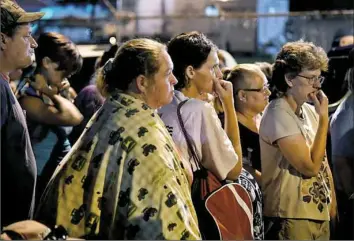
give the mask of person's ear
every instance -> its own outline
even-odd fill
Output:
[[[140,75],[136,78],[135,83],[136,81],[136,88],[138,92],[139,93],[146,94],[148,90],[149,85],[149,81],[144,75]]]
[[[52,63],[51,59],[48,57],[44,57],[42,60],[42,66],[46,69],[48,69]]]
[[[188,66],[187,67],[185,71],[185,76],[187,77],[188,81],[189,79],[193,79],[195,76],[195,72],[194,68],[190,65]]]
[[[1,33],[1,50],[2,50],[6,49],[6,45],[8,40],[7,39],[8,37],[3,33]]]
[[[246,92],[243,90],[239,90],[237,93],[237,97],[240,101],[245,102],[246,102]]]
[[[285,82],[286,82],[289,87],[293,87],[293,78],[290,77],[292,76],[290,76],[286,74],[287,75],[284,75]]]

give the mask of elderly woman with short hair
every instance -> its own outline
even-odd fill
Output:
[[[326,141],[329,121],[328,114],[328,99],[321,90],[322,77],[321,72],[327,69],[328,59],[323,49],[309,42],[299,41],[285,44],[278,54],[274,66],[272,80],[280,96],[269,103],[261,120],[259,135],[260,134],[261,159],[262,173],[262,189],[264,197],[264,214],[269,230],[265,238],[278,239],[329,239],[330,230],[329,225],[330,217],[334,216],[335,204],[334,188],[331,171],[329,167],[326,155]]]

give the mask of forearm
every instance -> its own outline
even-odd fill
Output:
[[[246,164],[243,164],[243,168],[249,172],[256,180],[259,185],[261,185],[261,172],[255,169],[251,166]]]
[[[79,124],[82,121],[83,117],[79,110],[76,107],[72,102],[57,94],[53,94],[49,93],[47,95],[52,101],[55,107],[59,112],[61,115],[63,119],[71,120],[74,121],[75,125]]]
[[[224,101],[223,104],[222,102],[225,115],[225,131],[231,142],[238,157],[240,162],[242,161],[242,151],[240,139],[239,129],[237,117],[232,101]]]
[[[328,117],[321,117],[319,121],[319,124],[317,132],[313,143],[311,147],[311,153],[312,168],[311,168],[313,173],[316,174],[319,172],[321,166],[325,156],[326,143],[327,139],[328,123]]]

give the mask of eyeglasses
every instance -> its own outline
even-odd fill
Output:
[[[264,94],[268,92],[266,91],[268,91],[270,86],[269,85],[268,83],[266,86],[265,84],[262,88],[252,89],[254,88],[244,89],[240,89],[237,91],[241,90],[248,91],[259,92],[263,92]]]
[[[308,80],[309,85],[312,85],[316,83],[316,82],[320,84],[322,84],[323,83],[325,78],[323,76],[319,76],[309,77],[301,75],[296,75],[303,78],[304,78]]]

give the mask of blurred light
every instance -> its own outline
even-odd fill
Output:
[[[210,5],[206,7],[205,10],[205,15],[210,17],[214,17],[219,16],[219,9],[214,5]]]
[[[54,10],[52,8],[46,7],[47,8],[42,8],[41,7],[40,12],[44,12],[45,14],[42,18],[42,20],[49,19],[51,19],[52,18],[54,14]]]
[[[117,41],[115,37],[111,37],[110,36],[109,41],[111,45],[115,45],[117,42]]]

